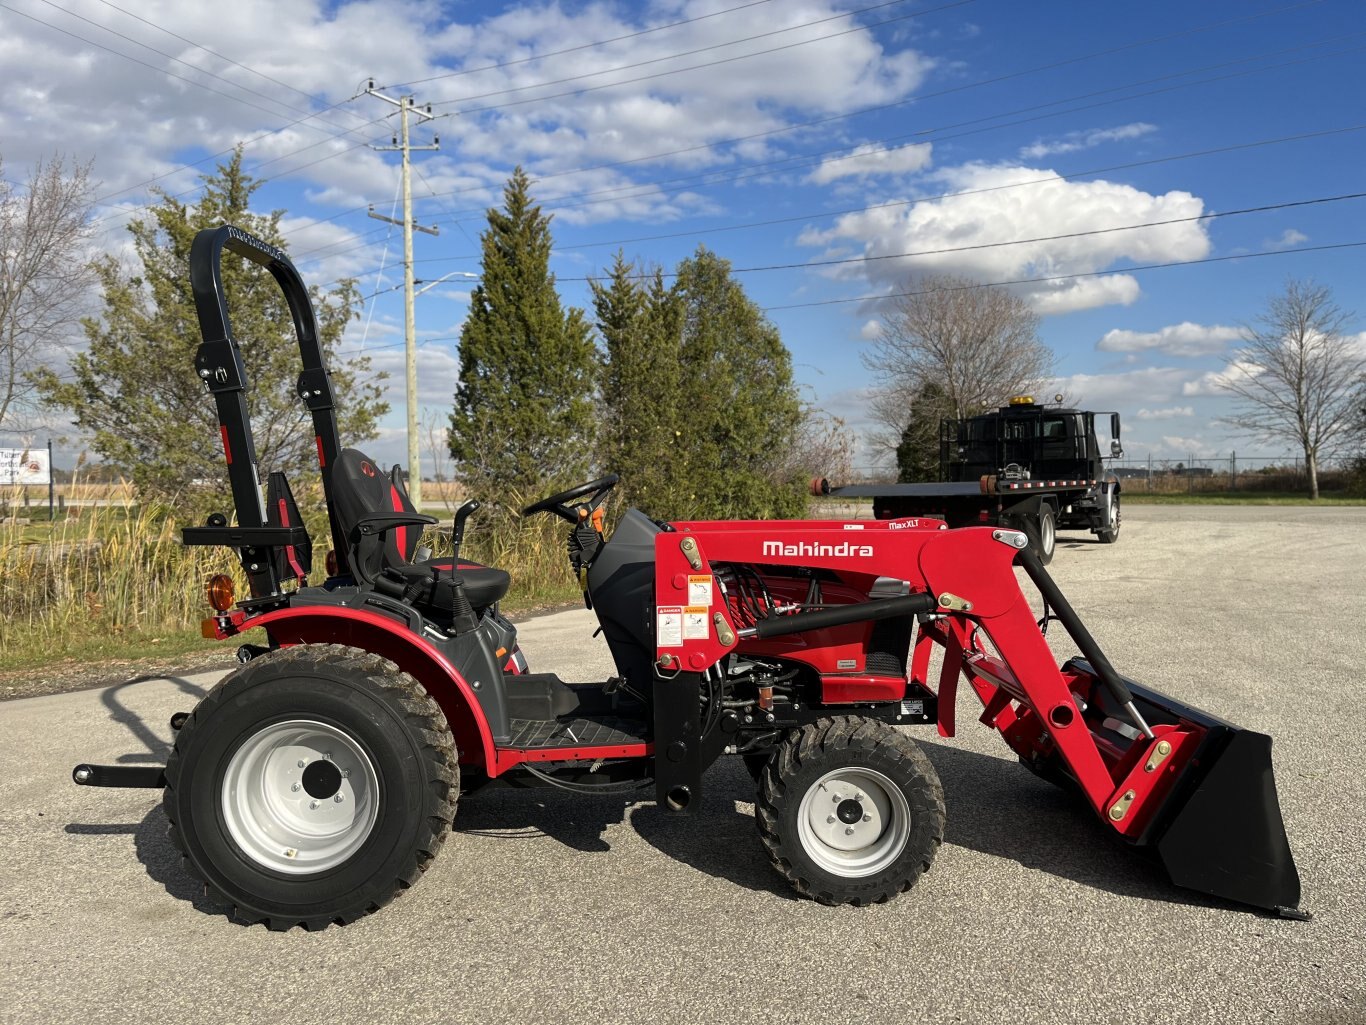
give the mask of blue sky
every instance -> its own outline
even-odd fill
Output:
[[[96,163],[102,248],[119,250],[128,217],[149,200],[148,179],[176,193],[195,188],[198,161],[247,139],[247,169],[267,179],[261,205],[286,209],[289,249],[310,282],[354,275],[371,299],[343,346],[389,370],[393,412],[375,449],[381,461],[402,457],[402,299],[400,233],[366,216],[367,204],[392,213],[398,185],[397,157],[365,146],[389,142],[391,107],[358,92],[370,74],[391,96],[410,92],[443,116],[415,131],[417,142],[440,135],[441,151],[415,154],[416,221],[440,227],[440,237],[415,236],[418,278],[476,272],[483,217],[515,163],[527,167],[542,205],[555,215],[555,268],[566,304],[588,305],[587,277],[601,274],[619,244],[630,258],[668,269],[703,243],[740,268],[798,265],[737,275],[783,333],[806,395],[866,436],[869,375],[859,363],[888,295],[918,272],[949,271],[991,281],[1090,275],[1012,285],[1044,315],[1041,337],[1057,354],[1058,388],[1085,405],[1124,413],[1129,456],[1167,458],[1285,453],[1284,443],[1234,436],[1216,420],[1228,407],[1218,376],[1243,324],[1293,275],[1329,284],[1366,342],[1366,247],[1290,253],[1286,250],[1366,242],[1366,199],[1352,199],[1195,221],[1196,216],[1363,192],[1366,11],[1358,0],[1097,4],[971,0],[545,4],[317,3],[218,5],[97,0],[8,0],[0,12],[0,60],[10,84],[0,98],[0,152],[11,180],[55,149]],[[422,406],[429,417],[448,412],[470,282],[456,275],[418,298]],[[879,454],[865,443],[855,461],[869,466]],[[1157,220],[1166,226],[1089,234]],[[1000,246],[1067,233],[1071,238]]]

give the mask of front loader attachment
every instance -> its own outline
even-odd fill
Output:
[[[1037,623],[1024,597],[994,605],[962,590],[940,598],[941,615],[922,622],[911,673],[913,682],[928,685],[929,649],[936,644],[946,649],[938,696],[940,734],[954,735],[954,691],[960,671],[986,707],[980,721],[998,730],[1027,767],[1043,778],[1080,793],[1107,828],[1128,845],[1154,851],[1176,885],[1294,918],[1309,917],[1299,910],[1300,882],[1281,816],[1272,767],[1270,737],[1240,727],[1119,675],[1033,552],[1020,550],[1015,557],[1044,598],[1045,618]],[[1057,666],[1043,634],[1052,620],[1064,627],[1083,656]],[[998,540],[1022,545],[1013,532],[995,531]],[[972,616],[944,615],[962,605]],[[951,564],[946,560],[928,563],[932,571]]]

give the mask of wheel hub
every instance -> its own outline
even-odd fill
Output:
[[[379,778],[364,748],[353,736],[331,725],[309,720],[293,720],[269,725],[249,736],[232,755],[224,775],[221,793],[222,819],[233,839],[246,856],[265,868],[291,875],[326,871],[348,860],[368,839],[378,818]]]
[[[908,842],[910,831],[910,809],[906,797],[891,779],[875,769],[850,767],[833,770],[820,778],[803,796],[798,815],[798,833],[803,849],[819,867],[833,874],[853,878],[873,875],[886,869],[898,858]]]
[[[858,800],[847,799],[840,802],[836,814],[839,820],[847,824],[853,824],[862,820],[864,813],[863,806]]]

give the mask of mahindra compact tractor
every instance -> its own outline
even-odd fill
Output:
[[[1300,884],[1279,812],[1267,738],[1141,686],[1116,672],[1018,530],[987,526],[949,530],[940,520],[661,522],[627,509],[605,533],[602,505],[618,478],[609,475],[543,499],[521,511],[565,520],[568,558],[615,661],[616,675],[584,684],[530,671],[499,605],[510,584],[508,573],[458,557],[471,501],[454,517],[455,558],[430,559],[418,544],[433,520],[412,508],[400,473],[338,443],[330,381],[306,289],[285,253],[231,226],[202,231],[193,244],[190,272],[202,336],[195,367],[216,405],[235,513],[183,531],[185,545],[226,545],[238,555],[249,593],[237,601],[228,576],[210,580],[208,635],[238,642],[239,666],[171,725],[177,738],[165,767],[77,765],[78,785],[162,787],[171,836],[188,870],[247,920],[279,929],[345,923],[378,909],[419,878],[451,830],[461,792],[491,783],[654,798],[667,812],[689,817],[704,800],[707,769],[720,758],[741,758],[756,780],[757,848],[799,893],[828,904],[883,902],[909,889],[932,862],[944,833],[944,795],[933,766],[909,734],[918,726],[952,738],[961,683],[982,706],[979,716],[1033,772],[1074,792],[1118,844],[1154,851],[1179,886],[1297,918]],[[246,402],[247,376],[231,329],[219,270],[223,248],[266,267],[286,294],[302,358],[297,394],[311,416],[331,534],[325,572],[316,572],[311,541],[284,476],[273,472],[261,489]],[[1058,665],[1043,633],[1049,621],[1064,627],[1082,655]],[[1016,579],[1020,565],[1046,606],[1042,626]]]

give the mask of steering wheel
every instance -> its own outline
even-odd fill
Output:
[[[615,473],[604,477],[572,488],[548,497],[522,509],[521,514],[524,518],[539,512],[552,512],[574,525],[581,521],[576,510],[567,504],[588,495],[592,496],[588,503],[590,510],[596,509],[608,493],[618,482],[620,478]]]

